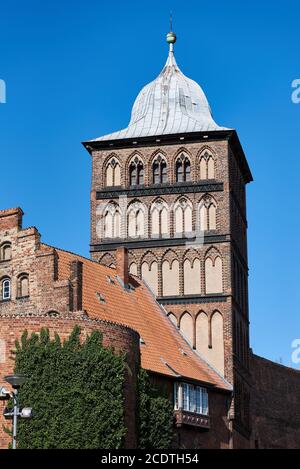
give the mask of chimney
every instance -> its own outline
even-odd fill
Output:
[[[72,293],[71,297],[72,299],[70,308],[73,312],[82,311],[82,279],[83,263],[78,260],[74,260],[70,266],[70,279],[72,286]]]
[[[117,271],[117,275],[119,279],[125,288],[127,288],[129,283],[128,259],[128,252],[127,248],[123,247],[118,247],[116,253]]]
[[[22,222],[23,212],[21,208],[11,208],[13,209],[1,210],[0,211],[0,231],[9,231],[13,229],[17,229],[18,232],[22,227]]]

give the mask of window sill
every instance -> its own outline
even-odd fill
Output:
[[[200,428],[204,430],[209,430],[210,428],[210,417],[207,415],[196,414],[196,413],[186,411],[181,409],[182,410],[176,410],[174,411],[175,415],[176,426],[178,427],[182,427],[184,425],[188,425]]]
[[[0,303],[6,303],[11,301],[11,298],[7,298],[9,299],[2,299],[1,298]]]

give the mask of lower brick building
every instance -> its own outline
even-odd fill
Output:
[[[4,376],[13,370],[14,362],[11,353],[16,338],[20,338],[23,331],[36,332],[43,327],[49,328],[51,334],[57,332],[64,338],[71,332],[75,324],[81,326],[83,337],[94,329],[101,329],[104,345],[113,346],[116,352],[126,352],[129,369],[124,390],[125,404],[125,422],[127,429],[125,444],[126,448],[136,448],[136,388],[137,370],[140,360],[143,368],[150,372],[152,380],[174,403],[174,413],[176,433],[174,445],[182,447],[195,447],[228,448],[230,444],[230,423],[227,417],[232,395],[232,386],[193,350],[167,316],[165,310],[156,300],[150,289],[136,277],[129,274],[127,250],[120,248],[117,252],[117,268],[107,267],[78,255],[43,244],[36,228],[22,229],[22,209],[0,210],[0,351],[0,386],[5,384]],[[8,447],[9,438],[2,428],[5,421],[2,415],[4,405],[0,403],[0,448]]]
[[[12,353],[16,339],[21,337],[22,331],[37,332],[43,327],[48,327],[52,336],[56,331],[63,338],[68,336],[76,323],[81,327],[83,338],[93,330],[98,329],[102,332],[104,346],[114,346],[116,353],[126,353],[129,372],[126,376],[124,391],[126,436],[124,445],[128,448],[135,448],[137,443],[136,426],[136,388],[137,370],[141,361],[142,367],[149,371],[153,382],[174,404],[174,448],[294,448],[300,445],[300,372],[276,364],[251,354],[250,360],[251,386],[251,406],[249,410],[251,432],[247,438],[243,432],[233,425],[230,410],[235,389],[193,348],[167,316],[167,312],[156,300],[151,290],[138,277],[129,274],[127,250],[120,247],[116,254],[116,267],[108,267],[83,257],[42,243],[37,228],[22,228],[22,209],[0,210],[0,386],[6,384],[3,377],[12,372],[14,364]],[[2,416],[4,404],[0,402],[0,448],[7,448],[10,439],[2,428],[6,422]]]

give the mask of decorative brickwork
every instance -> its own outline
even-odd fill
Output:
[[[247,400],[239,397],[250,395],[248,311],[248,276],[247,257],[245,185],[251,179],[240,147],[228,138],[216,139],[208,137],[206,143],[199,141],[178,144],[165,142],[149,146],[143,144],[143,139],[139,140],[138,150],[129,145],[112,151],[91,146],[90,150],[93,158],[93,169],[91,207],[91,258],[110,266],[114,261],[116,247],[125,244],[129,251],[129,263],[131,271],[148,282],[172,320],[192,346],[214,366],[233,384],[238,383],[236,389],[236,405],[232,404],[230,414],[238,428],[248,439],[250,426],[249,419],[245,419],[243,406],[250,406]],[[120,236],[107,237],[101,228],[103,211],[108,203],[114,203],[120,208],[121,218]],[[141,204],[143,211],[141,218],[143,229],[139,234],[129,235],[127,213],[132,202]],[[121,175],[119,187],[108,187],[106,183],[106,164],[114,156],[120,166]],[[144,175],[143,184],[130,187],[129,166],[135,157],[143,166]],[[184,175],[178,174],[178,161],[188,161],[190,174],[184,182],[178,182]],[[156,165],[159,158],[167,164],[163,184]],[[164,220],[158,209],[154,217],[155,204],[159,202],[161,208],[165,204],[169,211]],[[203,192],[199,184],[207,184],[207,188],[216,189]],[[177,210],[177,203],[182,205],[181,214]]]
[[[1,252],[0,279],[10,279],[9,297],[0,302],[0,385],[4,384],[4,376],[13,371],[13,360],[11,354],[16,338],[20,338],[25,328],[30,333],[39,331],[43,327],[49,328],[51,334],[58,332],[63,339],[69,334],[77,323],[81,328],[83,338],[94,329],[101,329],[104,346],[112,346],[117,353],[126,353],[128,368],[125,384],[125,423],[128,429],[125,443],[127,447],[135,447],[137,438],[135,426],[136,416],[136,381],[141,351],[143,367],[151,372],[153,378],[156,374],[168,376],[170,389],[173,390],[174,376],[180,375],[189,380],[199,380],[221,394],[223,402],[227,402],[231,392],[229,384],[211,369],[201,358],[196,356],[168,319],[164,311],[154,299],[150,290],[136,277],[129,276],[128,263],[138,260],[122,248],[104,256],[110,266],[114,264],[116,268],[107,267],[72,253],[48,246],[40,242],[40,236],[36,228],[22,229],[22,210],[0,211],[0,248]],[[7,447],[9,440],[8,436],[2,432],[3,419],[1,420],[0,447]],[[143,260],[149,263],[154,260],[151,253],[145,253]],[[29,286],[23,280],[28,280]],[[170,399],[174,400],[171,392]]]

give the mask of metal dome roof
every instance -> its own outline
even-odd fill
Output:
[[[143,88],[137,97],[133,106],[132,110],[130,123],[127,128],[98,138],[92,141],[97,141],[121,139],[184,133],[223,130],[227,129],[219,126],[214,122],[209,104],[205,95],[200,86],[194,81],[186,77],[179,68],[176,62],[173,49],[173,45],[176,40],[175,34],[171,43],[167,62],[158,77]]]

